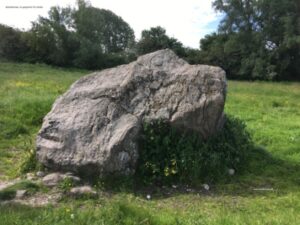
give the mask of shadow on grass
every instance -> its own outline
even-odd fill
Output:
[[[110,178],[100,185],[102,190],[111,194],[120,193],[128,193],[144,197],[149,195],[153,198],[159,199],[171,197],[184,194],[197,194],[205,196],[219,196],[223,195],[236,196],[245,196],[276,195],[282,195],[298,191],[299,193],[300,181],[300,165],[298,164],[273,157],[271,154],[262,147],[256,146],[249,155],[249,160],[243,171],[239,171],[233,176],[229,176],[218,182],[213,184],[208,184],[210,189],[205,191],[202,184],[193,186],[183,183],[175,183],[172,185],[167,186],[159,185],[142,185],[133,178]]]
[[[216,193],[219,194],[235,195],[240,196],[257,195],[261,195],[272,194],[281,195],[294,192],[299,191],[300,183],[300,165],[294,162],[289,161],[274,157],[274,156],[262,147],[258,146],[252,150],[249,156],[249,160],[244,170],[241,174],[238,174],[230,179],[226,182],[221,184],[216,184]]]

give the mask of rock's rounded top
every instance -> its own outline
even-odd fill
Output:
[[[204,138],[211,136],[222,126],[226,89],[225,73],[221,68],[203,65],[190,65],[178,57],[172,50],[165,49],[141,56],[135,61],[129,64],[93,73],[82,78],[75,82],[66,93],[56,100],[51,111],[44,119],[43,125],[37,137],[37,158],[48,167],[60,170],[81,171],[88,173],[96,172],[102,174],[115,172],[125,174],[133,173],[135,168],[138,155],[137,139],[141,131],[141,125],[144,121],[162,119],[169,121],[171,125],[183,129],[196,131]]]
[[[181,59],[171,50],[169,49],[165,49],[157,51],[138,57],[137,61],[137,64],[145,66],[151,69],[168,70],[183,66],[184,65],[188,63]]]

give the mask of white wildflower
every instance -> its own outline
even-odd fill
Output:
[[[208,191],[209,191],[210,188],[208,184],[203,184],[203,188]]]
[[[146,196],[147,200],[150,200],[151,199],[151,195],[149,194]]]
[[[233,169],[228,169],[228,174],[231,175],[231,176],[235,174],[235,170]]]

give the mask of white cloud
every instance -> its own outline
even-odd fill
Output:
[[[184,45],[197,48],[199,47],[199,41],[204,35],[212,32],[214,28],[207,26],[219,18],[218,16],[211,7],[212,0],[187,0],[183,1],[165,0],[125,0],[90,0],[93,6],[101,8],[109,9],[127,21],[134,30],[137,38],[139,38],[142,30],[159,25],[165,28],[170,36],[176,38],[181,41]],[[66,6],[67,5],[75,5],[76,0],[53,0],[49,1],[39,0],[0,0],[0,22],[8,25],[20,28],[29,28],[32,21],[36,20],[39,14],[45,16],[50,7],[54,5]],[[44,8],[30,8],[26,9],[22,8],[5,8],[8,6],[41,6]]]

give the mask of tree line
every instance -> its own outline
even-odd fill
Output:
[[[32,25],[30,30],[23,31],[0,24],[0,58],[13,61],[35,63],[44,63],[57,66],[91,69],[100,69],[112,67],[133,61],[137,56],[161,49],[169,48],[192,64],[205,64],[221,66],[226,72],[228,77],[232,79],[259,80],[300,80],[300,0],[213,0],[213,8],[223,14],[223,19],[220,23],[217,31],[204,37],[200,42],[199,49],[188,48],[175,38],[167,36],[165,29],[159,26],[142,31],[140,40],[136,41],[133,29],[120,17],[109,10],[96,8],[84,0],[78,0],[76,8],[68,7],[62,8],[57,6],[50,9],[47,17],[39,17]]]

